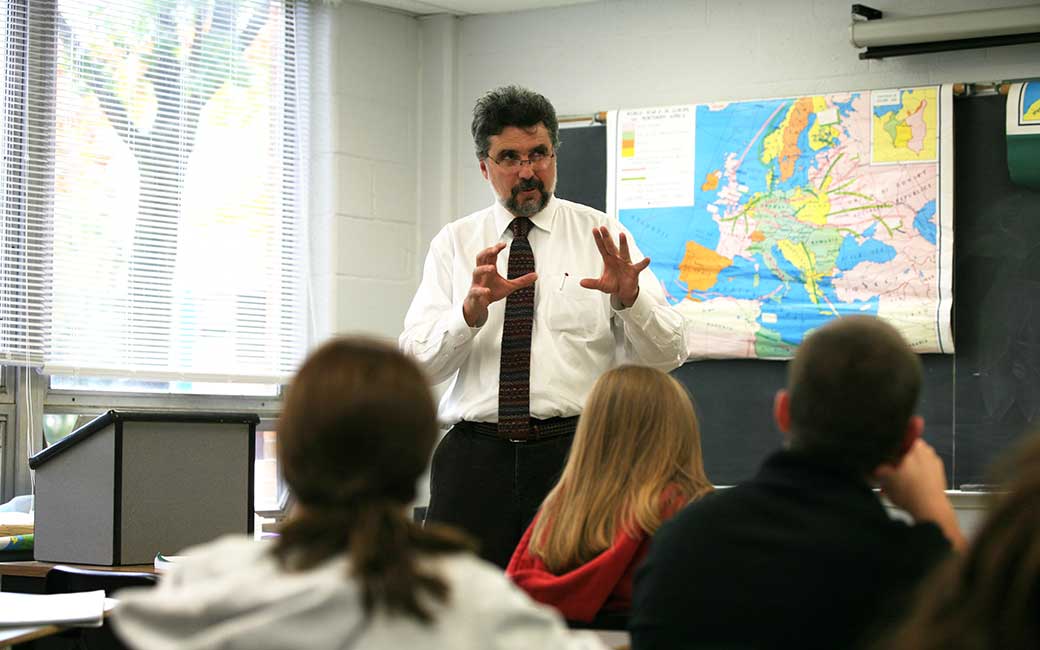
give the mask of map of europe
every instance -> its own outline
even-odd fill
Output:
[[[1025,83],[1022,91],[1023,107],[1023,113],[1022,120],[1025,122],[1040,122],[1040,83]]]
[[[949,328],[950,286],[952,279],[952,217],[946,213],[951,189],[941,170],[952,143],[943,139],[942,88],[927,87],[627,111],[617,113],[613,201],[618,216],[647,256],[671,303],[687,317],[691,358],[788,358],[808,333],[835,318],[855,314],[872,314],[895,324],[918,352],[953,352]]]

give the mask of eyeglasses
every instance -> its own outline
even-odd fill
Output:
[[[525,160],[512,153],[505,153],[497,159],[490,157],[487,158],[507,171],[519,171],[524,164],[529,164],[532,170],[537,171],[543,171],[548,168],[556,153],[531,152]]]

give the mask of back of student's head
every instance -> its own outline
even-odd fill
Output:
[[[676,380],[659,370],[638,366],[623,366],[604,373],[595,384],[586,401],[565,467],[558,483],[546,498],[532,535],[531,550],[556,572],[585,563],[610,546],[618,529],[636,535],[642,532],[652,534],[659,527],[665,498],[679,504],[701,496],[712,489],[703,469],[698,422],[688,393]]]
[[[308,356],[289,386],[278,425],[278,459],[284,477],[298,504],[276,544],[276,553],[288,569],[306,570],[345,551],[350,555],[351,572],[362,583],[367,611],[380,607],[428,621],[428,609],[421,605],[420,590],[443,599],[448,587],[439,577],[422,573],[415,562],[422,552],[447,552],[464,548],[461,538],[442,531],[424,531],[413,525],[403,511],[414,496],[416,482],[426,467],[437,433],[434,403],[425,379],[417,365],[393,348],[373,340],[346,337],[326,343]]]
[[[793,448],[867,475],[882,463],[898,460],[920,391],[921,368],[919,359],[895,328],[880,320],[864,316],[853,316],[833,321],[809,335],[799,347],[788,369],[788,392],[790,400],[790,443]]]
[[[391,500],[404,505],[413,498],[416,480],[423,472],[438,433],[434,405],[422,373],[416,365],[395,350],[375,341],[360,339],[338,339],[321,346],[303,364],[288,388],[279,422],[278,450],[281,470],[295,497],[306,506],[334,505],[365,500]]]
[[[920,591],[917,605],[893,639],[886,639],[884,647],[896,650],[1020,650],[1040,648],[1040,433],[1034,433],[996,468],[995,476],[1003,478],[1002,493],[996,495],[987,515],[965,554],[952,557]]]

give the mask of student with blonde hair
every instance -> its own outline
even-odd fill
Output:
[[[703,468],[698,422],[688,393],[675,379],[653,368],[628,365],[605,372],[593,387],[579,421],[570,453],[560,478],[522,538],[507,569],[507,574],[536,600],[553,606],[569,620],[591,622],[599,613],[626,612],[631,604],[633,570],[647,552],[649,540],[660,524],[688,503],[713,490]]]
[[[290,385],[278,424],[278,459],[286,481],[298,503],[275,543],[258,542],[244,536],[224,538],[187,552],[153,590],[124,591],[113,621],[120,636],[134,649],[253,650],[296,648],[339,650],[417,648],[454,650],[517,649],[602,650],[597,638],[573,636],[555,612],[535,604],[505,579],[497,568],[471,555],[466,538],[448,528],[416,526],[405,514],[438,436],[434,402],[419,366],[392,347],[367,339],[340,339],[324,344],[307,359]]]
[[[964,555],[951,557],[922,590],[912,614],[894,636],[877,647],[888,650],[1034,650],[1040,647],[1040,436],[1038,432],[1020,443],[1015,453],[998,466],[1005,492],[996,496],[990,512]]]

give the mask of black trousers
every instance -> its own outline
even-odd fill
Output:
[[[457,526],[477,539],[480,544],[479,554],[483,558],[501,567],[506,567],[519,540],[536,513],[549,490],[555,485],[564,466],[573,438],[573,431],[541,440],[514,442],[475,432],[471,423],[461,421],[450,429],[434,452],[431,468],[431,497],[425,520]]]

